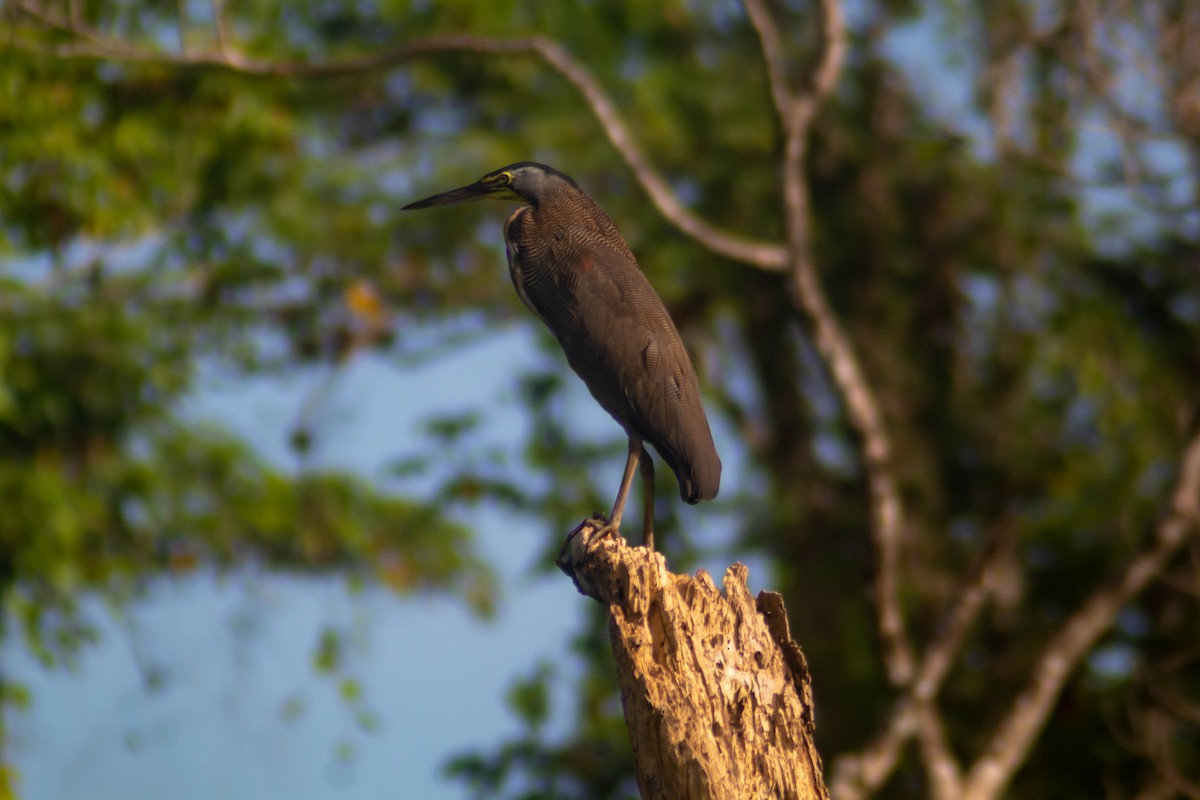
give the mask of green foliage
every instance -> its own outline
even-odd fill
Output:
[[[744,475],[727,474],[720,503],[737,521],[735,550],[769,557],[814,674],[825,763],[870,741],[894,698],[881,669],[869,585],[874,566],[860,446],[783,278],[713,257],[656,215],[572,85],[530,56],[449,52],[325,79],[254,76],[212,64],[172,65],[164,55],[215,51],[207,20],[178,21],[171,3],[79,4],[86,25],[160,59],[66,58],[41,52],[79,39],[6,4],[11,41],[0,46],[0,588],[32,651],[51,664],[91,641],[75,605],[85,591],[128,599],[148,577],[248,566],[345,574],[407,591],[451,591],[486,613],[494,596],[490,575],[447,510],[492,501],[563,531],[612,498],[589,479],[596,461],[620,461],[622,442],[581,438],[567,422],[572,380],[547,337],[546,366],[516,382],[532,431],[521,453],[477,454],[467,446],[484,419],[478,407],[428,421],[426,450],[394,465],[397,479],[443,471],[428,497],[407,498],[343,475],[285,471],[262,463],[243,442],[178,416],[202,362],[257,375],[320,365],[335,369],[369,347],[407,361],[437,358],[523,314],[503,275],[497,210],[471,206],[413,219],[397,209],[427,189],[461,184],[505,162],[534,157],[564,168],[594,195],[618,224],[694,350],[711,405],[746,448]],[[1093,87],[1095,65],[1121,62],[1117,39],[1138,41],[1137,26],[1107,7],[1100,19],[1040,2],[917,3],[901,0],[855,10],[846,72],[816,121],[808,161],[815,254],[830,301],[849,331],[891,432],[907,517],[902,598],[918,646],[932,640],[983,542],[1000,541],[1004,578],[940,696],[954,752],[971,758],[1021,686],[1047,637],[1096,586],[1145,546],[1175,478],[1180,445],[1195,427],[1200,321],[1194,174],[1196,143],[1181,104],[1161,113],[1112,114],[1129,92]],[[391,2],[375,4],[226,4],[236,49],[246,58],[313,63],[368,54],[431,34],[542,35],[560,42],[610,93],[644,149],[690,208],[733,232],[778,241],[785,233],[778,167],[781,145],[755,33],[737,7],[722,2]],[[1163,581],[1137,600],[1071,684],[1013,791],[1016,797],[1134,796],[1170,753],[1178,765],[1200,763],[1200,738],[1184,710],[1196,708],[1194,568],[1172,563]],[[567,735],[548,734],[559,671],[539,666],[509,692],[524,731],[513,741],[456,758],[449,771],[482,797],[630,797],[636,792],[600,616],[574,642],[582,674]],[[371,728],[338,631],[324,632],[312,660]],[[809,10],[782,3],[790,71],[803,80],[820,36]],[[676,569],[696,556],[677,534],[676,503],[662,504],[660,526]],[[926,796],[924,778],[911,752],[885,795]],[[928,53],[906,56],[897,39],[924,25]],[[1142,156],[1145,185],[1108,185]],[[943,43],[966,52],[917,75]],[[319,433],[303,423],[293,443],[302,456]],[[1166,749],[1145,747],[1149,730],[1169,732]],[[1155,135],[1139,141],[1111,144],[1124,128]],[[659,497],[675,497],[670,477],[660,469]],[[943,94],[966,98],[947,120]],[[1135,94],[1166,98],[1167,83]],[[1152,2],[1167,17],[1182,5]]]
[[[0,585],[33,650],[48,664],[72,655],[92,634],[74,612],[79,593],[96,591],[121,599],[153,576],[259,564],[274,570],[331,571],[378,580],[399,591],[450,590],[486,614],[495,596],[490,573],[471,553],[470,534],[431,503],[398,498],[347,475],[292,473],[265,465],[247,446],[218,430],[178,418],[177,407],[195,386],[198,364],[212,358],[250,370],[275,370],[337,355],[355,318],[344,303],[351,276],[294,267],[327,258],[306,248],[299,231],[322,233],[305,220],[320,217],[335,227],[324,242],[371,242],[362,232],[369,208],[322,216],[294,205],[304,185],[317,194],[331,191],[332,176],[319,161],[296,157],[316,128],[295,114],[293,91],[196,72],[60,63],[6,51],[1,55],[0,168],[0,246],[9,255],[0,283],[0,470]],[[346,258],[380,258],[336,244]]]
[[[549,682],[554,672],[550,665],[541,663],[530,678],[516,681],[509,690],[508,702],[513,711],[524,724],[535,730],[541,727],[546,721],[549,709]]]

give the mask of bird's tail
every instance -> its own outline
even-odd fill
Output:
[[[689,504],[694,504],[702,500],[711,500],[718,494],[722,466],[714,446],[705,453],[699,454],[683,466],[688,467],[686,476],[680,478],[680,491],[682,499]]]
[[[654,448],[672,470],[677,478],[681,498],[689,504],[695,504],[702,500],[711,500],[718,494],[722,466],[705,419],[702,435],[698,431],[683,440],[693,446],[687,449],[677,449],[666,443],[651,441]]]

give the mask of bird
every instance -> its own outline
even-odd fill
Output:
[[[673,321],[610,218],[572,178],[545,164],[524,160],[486,174],[476,182],[408,204],[403,211],[489,199],[522,202],[507,219],[503,229],[509,273],[519,298],[558,341],[567,361],[601,407],[622,427],[628,440],[628,453],[621,482],[609,516],[599,521],[599,534],[617,536],[635,471],[640,470],[643,486],[643,545],[653,551],[653,463],[644,445],[649,444],[672,470],[678,482],[681,499],[691,504],[717,496],[722,467],[701,399],[696,372]]]

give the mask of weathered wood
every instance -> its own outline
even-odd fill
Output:
[[[810,679],[804,655],[790,637],[781,596],[763,591],[756,600],[748,594],[746,566],[735,564],[726,571],[723,594],[703,569],[694,576],[670,574],[662,554],[630,546],[620,537],[596,536],[598,524],[588,521],[572,532],[559,557],[558,566],[573,579],[580,592],[606,605],[626,722],[629,729],[638,783],[644,800],[828,800],[820,758],[813,743],[814,719]]]

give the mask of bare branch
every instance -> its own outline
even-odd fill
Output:
[[[887,675],[894,686],[904,686],[912,679],[914,660],[900,607],[897,578],[903,519],[901,498],[891,465],[891,448],[877,400],[865,377],[852,344],[833,311],[822,288],[812,252],[810,199],[804,168],[809,130],[818,105],[833,90],[844,60],[846,29],[840,0],[823,0],[823,34],[818,67],[810,87],[784,100],[778,96],[784,92],[780,46],[781,39],[776,22],[758,0],[751,0],[747,6],[761,41],[776,103],[787,102],[779,112],[785,128],[785,157],[783,179],[791,268],[791,288],[795,301],[813,327],[814,341],[847,407],[850,420],[861,436],[868,477],[876,567],[875,601]]]
[[[921,757],[935,800],[959,800],[962,789],[962,770],[947,743],[942,720],[936,704],[936,696],[993,587],[994,568],[1006,548],[1011,531],[1008,525],[998,525],[992,529],[973,566],[967,573],[964,586],[954,594],[955,600],[938,638],[924,653],[909,695],[915,714],[915,733],[918,739]]]
[[[103,38],[90,31],[74,31],[83,39],[59,45],[49,45],[15,38],[13,44],[22,50],[64,59],[109,60],[187,68],[219,68],[250,76],[301,79],[328,79],[384,70],[430,55],[454,52],[485,54],[525,54],[537,56],[578,90],[608,139],[662,215],[678,229],[715,254],[765,270],[780,271],[787,265],[787,249],[780,244],[743,238],[716,227],[686,207],[640,147],[613,101],[592,74],[558,43],[541,37],[502,39],[464,35],[443,35],[414,40],[375,53],[320,62],[262,60],[246,56],[230,45],[219,0],[213,5],[217,20],[219,50],[171,53]],[[25,0],[15,0],[21,8],[47,25],[63,27]]]
[[[931,707],[954,661],[992,589],[995,567],[1010,534],[1008,526],[997,526],[984,544],[974,565],[966,574],[963,584],[954,594],[956,601],[940,627],[941,633],[925,652],[908,693],[896,706],[883,733],[859,755],[840,757],[834,766],[831,794],[839,800],[858,800],[875,794],[893,772],[908,738],[921,732],[923,706]],[[938,761],[936,752],[930,752],[935,760],[923,759],[932,785],[937,786],[940,779],[948,797],[958,797],[954,784],[961,781],[956,763]],[[936,736],[935,731],[925,730],[924,737]],[[947,769],[946,763],[953,765],[953,771]],[[923,724],[928,726],[931,722],[926,718]]]
[[[1176,794],[1195,800],[1200,800],[1200,786],[1181,772],[1173,746],[1179,735],[1177,722],[1165,708],[1151,708],[1135,713],[1132,720],[1133,736],[1132,749],[1153,764],[1158,779],[1172,790],[1172,797]]]
[[[926,650],[911,690],[913,698],[922,702],[934,700],[955,658],[960,651],[987,598],[993,591],[997,565],[1003,557],[1011,539],[1012,531],[1009,525],[1002,523],[993,528],[986,540],[974,564],[965,577],[962,586],[954,593],[955,601],[941,627],[941,635]]]
[[[842,70],[846,48],[846,30],[844,14],[840,0],[822,0],[822,30],[820,58],[806,89],[794,93],[789,87],[782,37],[778,26],[763,0],[744,0],[747,15],[759,38],[773,101],[785,131],[799,130],[800,135],[806,135],[813,116],[820,105],[832,91]]]
[[[814,106],[818,106],[833,90],[843,67],[847,45],[846,23],[843,9],[840,0],[822,0],[823,35],[822,40],[823,51],[808,94]]]
[[[876,567],[875,601],[885,664],[890,682],[895,686],[906,686],[912,678],[914,658],[900,607],[898,578],[903,519],[903,510],[898,486],[891,466],[891,446],[876,399],[863,373],[848,336],[841,328],[820,286],[814,263],[809,255],[797,253],[792,278],[793,293],[814,327],[815,343],[829,369],[847,407],[849,417],[862,438],[868,477]],[[807,208],[807,194],[793,185],[799,181],[790,180],[795,215]],[[797,229],[792,233],[793,241],[806,241],[806,232]]]
[[[794,99],[788,85],[781,38],[778,29],[765,5],[765,0],[744,0],[747,15],[759,38],[772,98],[783,129],[789,128]]]
[[[1170,676],[1171,672],[1182,671],[1186,667],[1194,668],[1200,661],[1200,647],[1193,647],[1176,654],[1155,665],[1145,684],[1145,689],[1156,704],[1169,713],[1192,724],[1200,725],[1200,704],[1185,699]]]
[[[916,732],[917,720],[915,705],[907,698],[898,704],[891,716],[887,732],[876,739],[870,747],[858,754],[840,756],[833,765],[830,793],[833,800],[863,800],[872,796],[893,772],[908,739]]]
[[[1101,635],[1110,627],[1121,608],[1161,573],[1168,560],[1177,552],[1200,521],[1200,433],[1190,441],[1181,461],[1180,474],[1168,513],[1157,525],[1154,545],[1134,558],[1113,584],[1100,588],[1067,621],[1047,645],[1034,667],[1030,684],[1014,701],[1008,715],[1001,723],[982,754],[969,771],[961,797],[965,800],[991,800],[999,796],[1025,757],[1060,695],[1067,678]]]
[[[1014,701],[1012,709],[958,791],[951,795],[972,800],[989,800],[998,797],[1038,734],[1071,671],[1112,623],[1120,609],[1162,571],[1166,561],[1184,545],[1188,534],[1200,521],[1200,434],[1191,441],[1182,459],[1180,473],[1168,514],[1158,525],[1155,545],[1133,560],[1115,583],[1096,592],[1072,617],[1046,647],[1033,672],[1032,684]],[[839,800],[860,800],[873,794],[887,779],[898,763],[904,742],[911,736],[922,735],[922,754],[928,769],[940,763],[934,731],[921,732],[921,704],[933,700],[991,589],[992,561],[999,549],[987,546],[975,575],[963,589],[939,639],[926,651],[908,695],[895,707],[886,730],[861,755],[840,758],[832,771],[831,795]],[[953,781],[945,779],[942,789],[937,789],[938,774],[930,775],[936,791],[952,791]],[[936,768],[952,776],[945,765]]]
[[[664,217],[682,231],[712,251],[731,259],[769,270],[781,270],[786,262],[786,250],[778,245],[751,241],[714,228],[684,206],[662,176],[651,164],[625,124],[615,105],[588,70],[575,60],[557,43],[538,37],[530,40],[531,48],[573,85],[582,95],[604,130],[607,137],[628,165],[643,188]]]
[[[961,792],[961,768],[951,752],[945,736],[944,726],[934,703],[930,701],[918,703],[916,707],[916,729],[922,761],[925,767],[934,800],[958,800]]]

